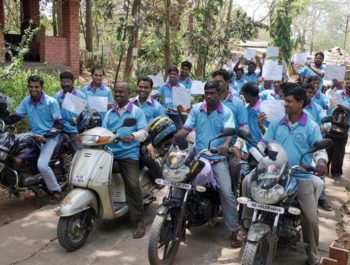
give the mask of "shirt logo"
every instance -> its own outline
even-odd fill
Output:
[[[299,133],[295,134],[295,140],[299,143],[304,142],[304,139],[303,134]]]

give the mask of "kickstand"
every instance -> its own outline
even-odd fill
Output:
[[[38,210],[41,206],[39,195],[39,193],[38,189],[34,188],[32,190],[35,195],[36,205],[36,206]]]

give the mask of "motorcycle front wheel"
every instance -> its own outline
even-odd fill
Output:
[[[58,224],[57,231],[57,235],[60,245],[64,248],[69,251],[74,251],[82,247],[85,243],[92,230],[94,222],[94,215],[92,210],[89,209],[84,211],[68,217],[60,217]]]
[[[173,264],[174,260],[179,248],[182,233],[183,233],[185,228],[183,227],[182,231],[179,231],[179,235],[175,235],[178,224],[178,218],[169,212],[167,215],[157,215],[154,220],[151,228],[148,247],[148,257],[150,265],[169,265]]]
[[[242,258],[242,260],[241,264],[244,265],[265,265],[268,257],[269,247],[269,243],[266,238],[262,238],[257,242],[252,242],[248,241],[246,242]]]

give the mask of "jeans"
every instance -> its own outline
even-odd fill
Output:
[[[212,164],[212,167],[215,179],[216,180],[222,208],[225,226],[231,231],[236,231],[240,229],[239,216],[237,210],[237,206],[236,199],[232,190],[232,185],[227,160]]]

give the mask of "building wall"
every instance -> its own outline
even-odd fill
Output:
[[[42,43],[44,47],[42,47],[41,51],[42,61],[44,62],[62,64],[68,64],[67,55],[67,38],[63,37],[53,37],[45,36],[45,39],[43,43]]]

